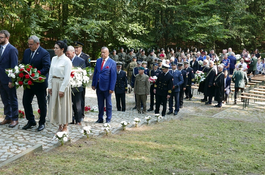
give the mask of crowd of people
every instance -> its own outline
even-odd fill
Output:
[[[96,90],[98,105],[98,119],[95,123],[104,123],[104,111],[106,111],[106,123],[111,122],[112,114],[112,107],[111,96],[114,92],[116,99],[116,107],[118,111],[126,112],[126,94],[128,90],[135,94],[135,105],[133,109],[137,109],[139,114],[154,111],[155,114],[160,114],[160,106],[163,106],[161,116],[173,114],[177,115],[180,109],[183,108],[183,99],[192,100],[192,87],[195,83],[195,75],[197,71],[202,71],[205,75],[205,79],[199,83],[199,91],[203,93],[204,97],[201,101],[208,105],[212,104],[213,97],[217,103],[214,107],[222,107],[223,102],[225,102],[231,90],[231,79],[235,84],[235,101],[237,92],[244,89],[245,85],[248,81],[247,74],[250,75],[260,74],[264,72],[265,65],[257,49],[251,55],[245,48],[242,52],[240,62],[236,63],[238,58],[232,50],[232,48],[224,49],[222,53],[218,56],[214,50],[210,50],[209,54],[204,50],[199,51],[195,48],[186,51],[180,50],[168,49],[167,52],[163,49],[158,49],[157,52],[150,50],[147,56],[144,49],[140,49],[136,53],[132,48],[127,55],[122,47],[117,55],[115,49],[110,55],[108,47],[101,47],[101,58],[97,59],[92,82],[92,89]],[[33,96],[37,97],[38,104],[40,111],[40,117],[38,131],[42,131],[45,127],[47,111],[50,121],[59,125],[58,131],[67,131],[68,123],[73,124],[80,125],[84,116],[84,112],[86,87],[81,86],[77,88],[72,88],[70,82],[70,74],[72,67],[79,67],[84,68],[90,66],[88,55],[82,52],[83,43],[75,42],[73,46],[67,46],[66,41],[59,41],[55,42],[54,49],[55,56],[51,59],[49,54],[45,49],[40,46],[40,39],[36,36],[31,36],[28,40],[28,44],[29,48],[25,50],[21,63],[34,65],[38,70],[40,74],[47,76],[46,82],[33,84],[30,89],[24,89],[23,96],[23,105],[28,122],[22,129],[26,130],[36,125],[35,117],[33,113],[32,104]],[[18,53],[16,48],[9,43],[10,33],[5,30],[0,30],[0,90],[2,101],[4,105],[4,112],[5,118],[0,125],[8,124],[12,128],[18,124],[18,105],[16,89],[12,84],[11,78],[7,77],[4,69],[13,68],[18,65]],[[147,96],[150,95],[150,105],[147,110]],[[47,106],[47,88],[49,95],[48,109]]]

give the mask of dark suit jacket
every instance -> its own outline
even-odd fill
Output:
[[[96,65],[94,71],[93,79],[92,84],[96,89],[99,84],[99,89],[102,91],[107,91],[112,90],[113,92],[115,87],[117,76],[116,62],[109,57],[107,61],[106,61],[102,70],[101,71],[102,58],[97,59]]]
[[[85,60],[77,56],[75,56],[73,61],[72,62],[73,67],[81,67],[82,69],[86,67],[85,62]],[[82,92],[83,91],[83,87],[76,87],[72,88],[72,90],[73,93],[79,92]]]
[[[199,71],[199,64],[197,60],[196,59],[192,67],[192,62],[194,61],[190,61],[190,66],[193,70],[195,74],[198,69]]]
[[[9,43],[6,47],[0,59],[0,83],[4,85],[6,85],[10,82],[12,82],[11,78],[9,78],[5,72],[5,69],[12,68],[13,68],[18,65],[18,51],[14,46]]]
[[[125,93],[126,90],[127,92],[127,83],[128,85],[127,80],[126,72],[122,70],[121,70],[119,74],[117,72],[117,79],[115,87],[115,93],[117,94],[121,94]]]
[[[90,56],[82,52],[80,56],[80,58],[82,58],[85,62],[85,67],[89,67],[90,66],[90,62],[89,64],[88,60],[90,57]]]
[[[47,82],[48,80],[48,74],[50,66],[50,56],[49,52],[40,46],[39,47],[35,52],[35,53],[34,57],[30,60],[31,51],[29,48],[25,50],[24,55],[23,53],[23,58],[21,62],[23,64],[28,64],[32,65],[32,66],[37,68],[41,73],[41,75],[47,76],[45,82],[41,83],[33,83],[35,84],[31,87],[35,87],[37,88],[42,87],[47,88],[48,84]]]

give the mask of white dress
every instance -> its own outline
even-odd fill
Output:
[[[50,120],[51,123],[60,124],[67,124],[71,122],[72,120],[72,104],[71,93],[70,76],[72,65],[72,63],[68,57],[63,54],[63,55],[59,57],[57,56],[53,57],[51,63],[50,69],[49,72],[48,85],[48,89],[52,89],[52,95],[50,95],[48,109],[48,116]],[[59,96],[59,91],[64,92],[64,96],[62,97]]]

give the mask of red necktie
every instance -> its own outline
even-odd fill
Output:
[[[101,66],[101,71],[103,68],[105,60],[103,59]]]

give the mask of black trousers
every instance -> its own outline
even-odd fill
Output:
[[[167,96],[164,96],[156,94],[156,105],[155,114],[158,114],[159,112],[161,103],[163,103],[162,117],[163,115],[164,117],[166,113],[167,101]]]
[[[192,98],[191,90],[191,86],[186,86],[186,88],[185,93],[187,98]]]
[[[46,120],[45,121],[47,110],[47,103],[46,99],[47,95],[46,87],[41,87],[37,86],[35,87],[31,87],[31,89],[25,89],[23,95],[23,106],[25,110],[26,119],[27,119],[29,123],[34,124],[36,123],[34,114],[33,113],[32,104],[33,98],[36,94],[38,104],[40,111],[40,116],[39,125],[45,124]]]
[[[182,107],[183,105],[183,100],[184,92],[183,87],[180,87],[179,100],[179,106]]]
[[[85,114],[84,115],[85,101],[86,87],[84,87],[82,93],[81,98],[82,96],[81,101],[82,115],[81,113],[82,118],[84,118]]]
[[[76,121],[76,123],[80,123],[81,122],[83,110],[82,109],[82,101],[83,95],[82,91],[80,92],[76,92],[73,94],[72,92],[72,105],[74,114],[73,117],[73,122]]]
[[[154,85],[151,85],[150,88],[150,109],[153,110],[154,104],[154,96],[155,98],[154,90]]]
[[[244,88],[235,87],[234,100],[236,103],[237,99],[237,95],[239,91],[240,88],[242,94],[243,91],[244,93]]]
[[[115,93],[116,101],[116,106],[118,111],[122,111],[120,110],[125,111],[126,110],[125,95],[125,93],[119,94]]]

